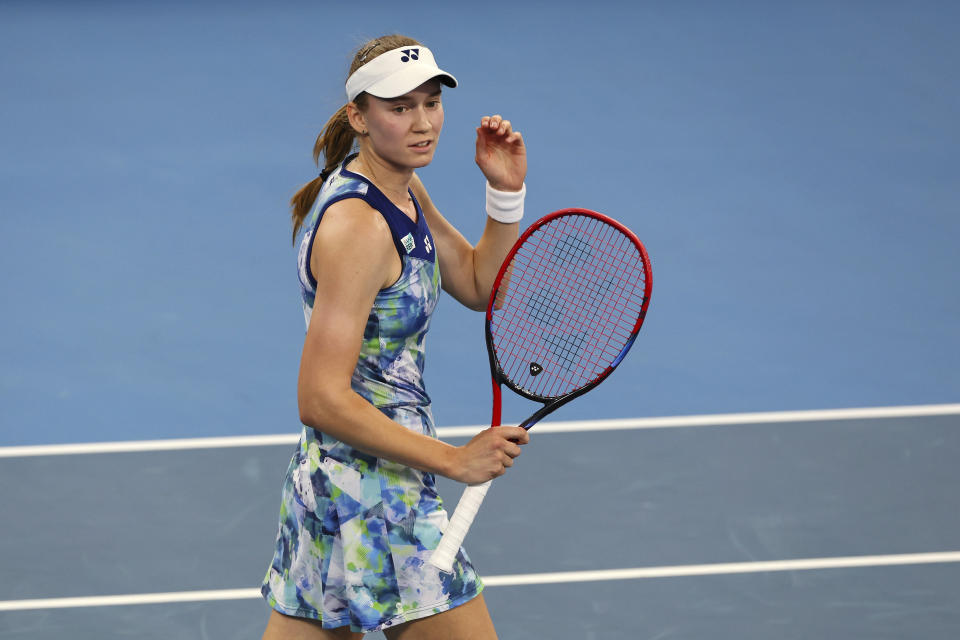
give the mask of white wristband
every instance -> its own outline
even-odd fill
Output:
[[[486,186],[486,212],[489,217],[501,223],[516,223],[522,219],[524,211],[524,202],[526,187],[524,182],[520,191],[516,192],[508,192],[496,190],[487,181]]]

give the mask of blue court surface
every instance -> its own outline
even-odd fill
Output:
[[[446,120],[435,162],[420,173],[439,208],[472,240],[483,228],[483,179],[473,161],[473,130],[483,115],[502,113],[524,134],[529,154],[527,217],[574,205],[607,213],[635,230],[653,261],[653,295],[647,320],[632,352],[608,381],[539,425],[517,466],[494,486],[465,545],[487,582],[486,597],[502,638],[613,639],[956,639],[960,633],[960,292],[955,248],[960,234],[959,5],[951,2],[616,2],[446,3],[206,2],[8,2],[0,4],[0,514],[0,639],[260,638],[268,612],[255,593],[272,554],[282,478],[297,436],[296,379],[303,332],[286,200],[316,173],[309,154],[320,127],[344,101],[343,84],[352,51],[370,37],[400,31],[424,41],[461,85],[444,93]],[[442,437],[458,443],[489,419],[490,393],[481,317],[444,298],[431,326],[426,377]],[[519,421],[533,408],[508,397],[504,416]],[[461,487],[444,481],[443,496],[454,503]]]

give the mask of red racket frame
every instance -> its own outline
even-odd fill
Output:
[[[652,289],[651,264],[646,249],[635,234],[623,224],[608,216],[591,210],[579,208],[566,208],[546,215],[534,222],[518,239],[504,260],[495,280],[487,306],[485,322],[485,336],[491,372],[493,392],[493,406],[491,426],[500,426],[502,398],[500,385],[503,384],[521,396],[545,405],[519,425],[527,430],[551,412],[595,387],[608,377],[620,363],[633,344],[646,316]],[[645,277],[643,300],[636,322],[626,343],[614,361],[592,381],[566,394],[556,397],[545,397],[531,392],[513,383],[503,372],[496,357],[491,328],[492,316],[497,295],[503,278],[515,255],[529,236],[548,223],[558,218],[573,215],[591,217],[614,227],[631,240],[638,250],[643,266]]]

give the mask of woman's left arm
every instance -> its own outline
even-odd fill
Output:
[[[445,219],[433,203],[419,178],[415,174],[410,185],[421,206],[435,240],[444,290],[467,307],[477,310],[485,310],[497,273],[504,259],[518,237],[519,222],[503,223],[488,217],[483,234],[475,246],[471,245],[456,228]],[[483,118],[477,130],[476,161],[491,187],[497,191],[518,192],[523,189],[526,172],[526,150],[521,133],[513,130],[510,122],[497,115]]]

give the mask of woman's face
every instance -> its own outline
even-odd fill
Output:
[[[385,99],[369,96],[368,107],[362,115],[368,134],[367,141],[376,155],[399,168],[416,168],[428,165],[433,157],[444,120],[444,114],[441,99],[441,82],[433,78],[399,98]]]

